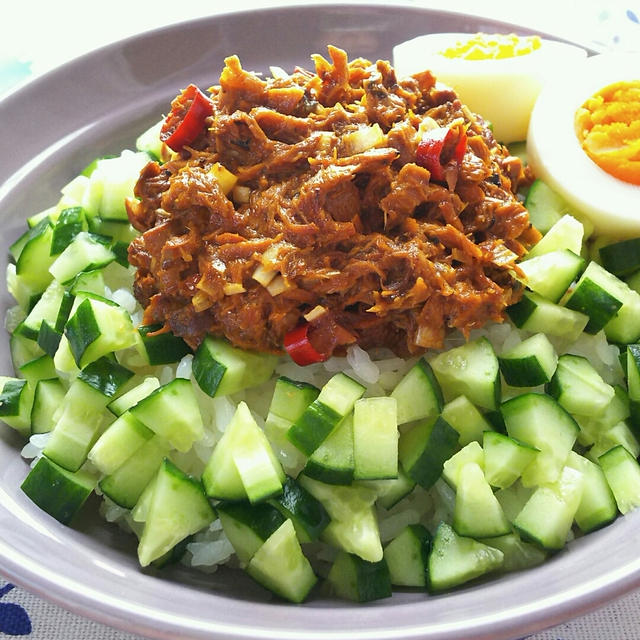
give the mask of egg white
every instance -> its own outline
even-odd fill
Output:
[[[610,175],[593,162],[583,150],[575,132],[574,121],[576,110],[590,97],[610,84],[620,81],[640,79],[640,54],[607,53],[591,57],[575,68],[570,77],[557,78],[547,84],[535,104],[531,118],[527,139],[527,159],[535,174],[561,195],[576,211],[590,219],[597,233],[615,237],[626,237],[640,234],[640,187],[620,180]]]
[[[393,63],[399,77],[408,76],[429,69],[439,81],[453,88],[463,102],[474,112],[491,122],[496,139],[503,143],[522,141],[526,138],[531,110],[547,78],[562,73],[574,63],[586,57],[586,51],[579,47],[542,38],[540,48],[524,55],[501,59],[469,60],[444,57],[441,52],[461,41],[465,41],[475,34],[451,33],[440,33],[422,36],[397,45],[393,51]]]

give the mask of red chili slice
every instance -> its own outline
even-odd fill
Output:
[[[456,133],[449,127],[439,127],[426,131],[416,149],[416,163],[429,170],[433,179],[439,181],[445,180],[444,168],[449,162],[454,161],[459,164],[462,160],[466,151],[467,137],[465,132],[461,131],[455,141]]]
[[[330,354],[324,354],[320,352],[312,345],[308,335],[311,325],[305,322],[299,325],[294,329],[287,333],[284,339],[284,347],[291,358],[298,365],[303,366],[327,360]]]
[[[191,84],[174,99],[171,106],[171,111],[165,120],[161,129],[160,138],[174,151],[180,151],[184,146],[193,142],[202,131],[206,118],[213,113],[213,102],[195,85]]]

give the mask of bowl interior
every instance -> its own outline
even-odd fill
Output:
[[[22,443],[15,433],[0,424],[0,568],[11,580],[78,613],[125,630],[159,638],[297,638],[303,635],[316,639],[361,638],[499,639],[529,633],[600,605],[640,582],[640,561],[636,551],[640,538],[637,513],[575,543],[544,566],[436,597],[408,591],[395,594],[392,598],[363,606],[334,601],[319,593],[304,606],[291,606],[275,600],[240,572],[222,569],[211,575],[174,567],[159,573],[138,569],[134,539],[98,518],[96,503],[86,508],[74,528],[63,527],[35,507],[18,489],[29,468],[19,454]],[[528,30],[477,17],[382,3],[378,4],[303,6],[222,15],[175,25],[129,39],[90,53],[33,81],[0,102],[0,119],[12,125],[3,132],[6,152],[0,158],[0,218],[2,222],[2,267],[6,267],[7,248],[24,228],[25,218],[57,201],[59,189],[95,157],[133,147],[136,135],[166,112],[171,98],[191,81],[204,87],[216,83],[225,56],[237,52],[245,68],[267,72],[269,66],[309,65],[311,53],[325,53],[328,42],[346,49],[351,57],[390,58],[393,45],[423,33],[445,31],[516,31],[527,34]],[[0,355],[3,373],[11,374],[7,340],[1,340]],[[13,302],[3,286],[0,299],[3,314]]]

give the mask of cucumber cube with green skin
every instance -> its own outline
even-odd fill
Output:
[[[34,398],[34,386],[25,380],[11,377],[0,376],[0,419],[8,425],[19,432],[23,436],[28,437],[31,432],[31,414]]]
[[[575,310],[589,316],[589,321],[585,328],[585,332],[594,334],[605,327],[617,314],[625,302],[638,295],[631,291],[627,285],[595,262],[591,262],[583,273],[565,304],[567,308]]]
[[[313,496],[323,504],[331,520],[323,532],[321,538],[335,547],[354,554],[370,562],[379,562],[383,556],[377,519],[373,506],[377,496],[375,491],[367,487],[355,485],[348,486],[332,485],[320,482],[302,474],[298,478],[299,483]]]
[[[546,234],[561,217],[567,213],[568,207],[564,200],[544,182],[540,179],[535,179],[528,192],[524,203],[529,213],[529,217],[531,222],[541,233]]]
[[[442,409],[443,402],[442,391],[429,363],[422,357],[405,375],[396,386],[390,395],[397,401],[397,421],[399,425],[417,420],[430,418],[436,416]]]
[[[485,544],[499,550],[504,554],[504,558],[501,570],[506,571],[517,571],[537,566],[546,560],[548,553],[534,544],[522,541],[517,533],[513,532],[508,534],[496,537],[480,540]]]
[[[45,433],[49,432],[54,428],[55,424],[54,416],[55,412],[62,404],[67,390],[58,378],[49,379],[40,380],[36,383],[33,404],[30,417],[32,434]]]
[[[78,378],[102,393],[109,398],[116,396],[125,386],[129,380],[133,377],[134,373],[121,365],[116,361],[108,357],[102,357],[92,362],[79,372]]]
[[[625,389],[619,385],[614,385],[614,398],[600,415],[596,416],[576,416],[581,431],[578,440],[581,445],[586,446],[593,445],[596,441],[600,441],[606,432],[621,422],[629,420],[631,426],[636,427],[636,423],[632,409],[633,402],[631,402]]]
[[[397,401],[392,397],[372,397],[359,399],[354,405],[353,414],[354,470],[354,478],[359,480],[384,479],[398,477],[398,446]]]
[[[447,483],[455,490],[458,485],[459,474],[462,467],[471,462],[476,463],[481,469],[484,468],[484,452],[482,446],[476,441],[472,441],[444,462],[442,476]]]
[[[139,384],[125,393],[119,396],[110,402],[107,407],[114,415],[118,416],[135,406],[138,402],[146,397],[161,386],[158,379],[152,376],[148,376]]]
[[[72,312],[64,330],[74,361],[78,367],[83,368],[91,362],[112,352],[130,347],[136,344],[137,334],[132,324],[129,314],[116,304],[87,295],[84,299],[76,298],[77,305]],[[56,366],[58,366],[58,351],[56,357]],[[64,345],[61,340],[60,349]]]
[[[292,423],[296,421],[302,414],[307,407],[318,397],[320,390],[315,386],[305,382],[300,382],[292,380],[284,376],[280,376],[276,382],[269,410],[269,412]]]
[[[173,447],[182,452],[188,451],[195,442],[204,436],[204,427],[199,407],[191,381],[183,378],[177,378],[160,387],[138,402],[130,411],[139,420],[147,427],[168,441]]]
[[[45,455],[62,467],[70,471],[77,471],[85,461],[90,450],[108,416],[105,410],[109,397],[80,379],[76,379],[71,385],[64,398],[51,436],[44,450]]]
[[[640,466],[637,461],[629,451],[619,444],[599,457],[598,461],[605,475],[608,484],[615,498],[620,513],[625,514],[640,506]]]
[[[470,538],[457,535],[451,526],[443,522],[439,525],[434,538],[429,559],[429,590],[435,592],[446,590],[460,585],[483,575],[501,568],[503,563],[504,555],[501,551]]]
[[[526,256],[527,260],[543,254],[562,249],[569,249],[575,254],[580,255],[582,248],[582,243],[584,235],[584,227],[582,223],[569,214],[565,214],[556,222],[552,226],[545,234],[541,240],[532,248]]]
[[[241,564],[245,567],[261,546],[285,521],[285,517],[272,505],[265,503],[250,505],[244,501],[237,503],[220,503],[215,506],[226,536],[232,545]]]
[[[461,395],[465,395],[474,405],[490,410],[494,410],[499,406],[501,390],[499,364],[492,344],[484,337],[446,351],[434,357],[430,363],[434,373],[441,387],[446,400],[449,401]]]
[[[127,410],[106,429],[93,445],[88,454],[88,458],[102,474],[109,475],[113,473],[131,456],[138,451],[146,441],[155,434]]]
[[[431,534],[422,524],[413,524],[404,528],[384,549],[384,559],[387,564],[392,584],[398,586],[419,587],[426,588],[428,580],[428,563],[432,540]]]
[[[88,227],[84,210],[78,206],[65,208],[61,211],[54,225],[50,253],[56,256],[63,252],[66,248],[80,232],[86,231]]]
[[[303,470],[305,475],[330,484],[351,484],[354,478],[355,466],[354,443],[354,423],[353,414],[349,414],[342,420],[312,454],[307,460]]]
[[[153,491],[138,548],[138,558],[143,567],[162,556],[183,539],[207,527],[215,518],[215,513],[204,493],[201,483],[183,472],[166,458],[154,480]]]
[[[143,443],[137,450],[134,455],[128,456],[124,462],[111,474],[101,479],[99,485],[102,492],[118,505],[127,509],[133,509],[157,473],[165,457],[169,454],[171,447],[165,440],[155,434]]]
[[[50,255],[50,251],[53,234],[53,228],[49,219],[45,218],[28,232],[29,238],[22,249],[16,263],[16,274],[20,282],[31,289],[35,294],[44,291],[54,277],[49,272],[49,268],[56,258]]]
[[[399,442],[399,460],[408,475],[419,484],[426,488],[433,486],[442,473],[444,462],[454,454],[458,446],[458,432],[449,425],[440,415],[434,420],[420,422],[409,430],[401,434]]]
[[[529,487],[557,481],[559,477],[569,453],[572,449],[579,433],[579,427],[571,415],[551,396],[534,393],[525,393],[511,399],[502,404],[501,410],[509,436],[539,450],[532,462],[523,470],[522,481],[525,487]]]
[[[487,419],[466,396],[461,395],[444,405],[441,415],[459,434],[459,442],[460,446],[464,447],[473,441],[481,442],[484,431],[492,430],[492,425]]]
[[[601,415],[614,398],[615,394],[614,388],[605,382],[590,362],[584,357],[571,354],[564,354],[558,358],[556,371],[544,390],[557,400],[569,413],[593,417]]]
[[[504,489],[499,489],[495,494],[508,520],[513,523],[516,518],[526,503],[534,492],[534,488],[524,487],[520,481],[516,481],[514,484]]]
[[[83,231],[78,233],[66,248],[56,258],[49,268],[49,271],[58,282],[65,284],[70,283],[79,273],[105,267],[109,263],[114,261],[116,257],[112,250],[92,234]]]
[[[606,477],[601,467],[572,451],[567,460],[567,465],[579,471],[583,474],[584,485],[580,504],[575,515],[576,524],[585,533],[592,531],[608,524],[618,516],[618,508],[613,494],[607,482]]]
[[[558,302],[568,289],[572,282],[579,277],[586,265],[584,258],[567,249],[560,249],[520,262],[519,267],[525,276],[524,284],[531,290],[553,302]]]
[[[192,353],[190,348],[183,339],[170,332],[157,333],[162,327],[162,325],[148,325],[146,326],[140,326],[138,330],[142,338],[142,344],[150,365],[156,365],[169,364],[178,362],[186,355]]]
[[[53,361],[51,357],[47,355],[43,355],[19,367],[20,377],[25,379],[35,387],[38,381],[50,379],[57,377],[57,375]]]
[[[305,600],[311,590],[316,583],[317,579],[309,562],[303,553],[298,540],[291,519],[286,521],[268,538],[256,552],[248,564],[247,569],[248,574],[260,584],[279,596],[294,603],[299,603]]]
[[[10,336],[9,343],[9,347],[11,355],[11,361],[16,372],[25,364],[46,354],[41,347],[35,342],[15,332]]]
[[[548,335],[553,335],[568,341],[572,342],[578,339],[589,321],[589,316],[552,302],[533,292],[525,292],[519,302],[507,308],[506,312],[509,317],[516,327],[534,333],[542,332]]]
[[[630,275],[640,270],[640,238],[631,238],[600,247],[599,253],[603,267],[612,274],[619,277]]]
[[[621,421],[601,434],[600,435],[593,446],[585,453],[585,457],[596,463],[599,457],[613,448],[619,445],[624,447],[636,459],[640,454],[640,444],[635,434],[625,421]]]
[[[203,473],[202,480],[208,496],[224,500],[248,499],[252,502],[261,501],[281,492],[285,475],[264,433],[256,423],[246,403],[240,402],[231,421],[222,437],[216,445]]]
[[[67,303],[70,298],[65,299],[65,287],[56,281],[52,281],[47,287],[38,301],[22,323],[15,330],[22,335],[33,340],[37,340],[41,325],[45,321],[52,326],[56,326],[58,318],[63,302]]]
[[[557,367],[558,357],[553,346],[545,334],[539,333],[524,340],[515,347],[504,352],[499,358],[501,372],[507,384],[518,387],[534,387],[549,382]]]
[[[63,524],[69,524],[81,508],[96,486],[96,477],[83,470],[69,472],[43,455],[37,462],[21,485],[21,489],[37,506]]]
[[[401,465],[399,465],[397,478],[391,479],[376,480],[365,482],[366,486],[370,486],[377,492],[377,496],[376,504],[385,509],[389,510],[404,498],[412,492],[416,485],[415,481],[407,475]]]
[[[511,530],[510,524],[484,475],[480,466],[472,461],[462,466],[459,472],[453,521],[453,527],[458,535],[480,538],[493,537],[508,534]]]
[[[573,521],[581,501],[584,485],[583,474],[572,467],[564,466],[556,482],[548,483],[536,489],[513,522],[515,528],[524,540],[536,542],[542,549],[553,550],[558,550],[563,548],[566,543]]]
[[[364,395],[365,387],[353,379],[343,373],[337,373],[323,386],[318,396],[304,411],[287,433],[287,439],[308,457],[312,454],[329,435],[342,419],[353,410],[355,402]]]
[[[292,520],[299,540],[303,543],[317,540],[330,521],[329,514],[319,500],[292,478],[287,477],[283,485],[283,493],[268,502],[281,512],[284,517]]]
[[[277,359],[269,354],[261,354],[248,352],[231,346],[225,339],[207,335],[196,352],[193,362],[193,376],[202,390],[211,397],[228,395],[249,387],[256,386],[268,380],[272,375]]]
[[[340,552],[336,558],[328,574],[327,579],[334,593],[341,598],[357,602],[368,602],[392,596],[392,584],[389,569],[385,560],[374,562],[367,562],[355,555],[344,552]]]
[[[486,431],[483,439],[484,461],[484,472],[487,480],[491,486],[501,489],[509,487],[521,476],[523,471],[534,459],[538,453],[538,449],[502,434],[492,431]]]

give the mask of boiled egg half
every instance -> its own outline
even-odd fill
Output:
[[[427,70],[431,71],[438,81],[454,89],[462,102],[491,123],[495,137],[499,142],[506,143],[525,140],[531,111],[546,79],[559,74],[565,76],[572,64],[586,57],[586,51],[579,47],[534,36],[520,36],[513,34],[489,34],[439,33],[421,36],[396,46],[393,51],[393,63],[399,78]]]
[[[577,210],[589,218],[598,233],[621,237],[640,234],[640,54],[606,53],[588,58],[574,68],[570,76],[554,78],[543,89],[533,109],[527,137],[527,157],[533,171]]]

